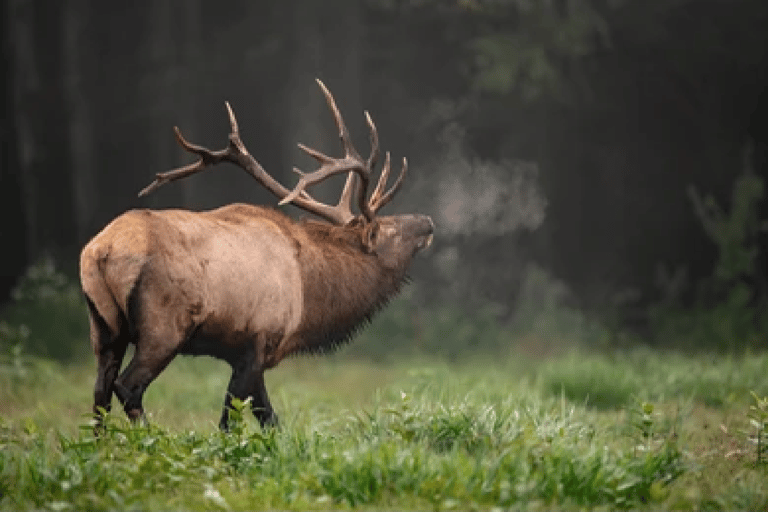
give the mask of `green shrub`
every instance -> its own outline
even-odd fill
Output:
[[[63,360],[70,360],[86,353],[89,346],[87,314],[83,297],[78,285],[58,270],[51,258],[44,258],[28,268],[12,292],[12,301],[0,311],[0,348],[5,354],[13,347],[19,347],[27,354]]]
[[[718,257],[711,276],[699,284],[697,302],[691,307],[683,307],[675,298],[667,298],[650,309],[650,318],[657,344],[666,347],[670,346],[698,350],[703,348],[726,351],[765,347],[768,340],[768,313],[764,312],[768,301],[764,291],[754,285],[760,280],[758,266],[758,239],[768,226],[768,222],[759,218],[759,206],[764,196],[764,181],[753,170],[749,151],[745,151],[744,169],[734,182],[730,212],[723,209],[711,195],[703,197],[691,186],[689,193],[695,212],[707,236],[717,248]]]

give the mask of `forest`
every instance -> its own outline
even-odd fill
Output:
[[[474,312],[491,308],[502,322],[512,321],[531,280],[546,275],[558,300],[595,318],[651,339],[655,307],[714,308],[738,287],[746,308],[764,303],[766,292],[766,241],[762,223],[763,180],[768,169],[767,6],[761,0],[540,0],[355,0],[271,2],[144,2],[121,5],[81,0],[51,4],[33,0],[4,1],[2,175],[3,268],[0,299],[7,301],[27,267],[51,257],[61,271],[75,278],[79,249],[114,217],[131,208],[208,209],[235,202],[275,205],[273,196],[240,172],[226,168],[179,182],[141,200],[135,195],[159,173],[188,163],[190,158],[174,141],[172,127],[179,126],[188,139],[217,148],[225,143],[228,131],[224,101],[233,104],[248,148],[269,172],[288,187],[296,181],[290,168],[307,162],[295,143],[333,150],[335,131],[313,79],[322,78],[337,98],[359,148],[367,143],[362,111],[369,110],[379,127],[383,145],[397,158],[408,157],[412,170],[394,210],[431,214],[438,228],[434,249],[413,269],[418,304],[462,305]],[[317,194],[330,199],[340,186],[331,182]]]
[[[0,136],[0,436],[0,510],[241,509],[527,509],[755,510],[768,508],[768,211],[764,196],[768,167],[768,2],[761,0],[240,0],[137,0],[133,2],[2,0],[2,126]],[[178,357],[147,392],[148,425],[131,424],[119,408],[107,415],[104,438],[92,435],[94,365],[77,265],[82,247],[114,218],[132,208],[208,210],[236,202],[272,206],[298,219],[308,214],[279,200],[238,168],[226,163],[138,197],[158,174],[195,161],[174,139],[174,126],[190,141],[216,150],[226,146],[230,130],[225,102],[233,107],[247,149],[275,179],[290,190],[299,180],[292,170],[314,165],[297,143],[339,156],[338,133],[316,78],[332,91],[360,153],[369,151],[365,111],[375,120],[382,148],[410,165],[402,189],[383,213],[420,213],[435,221],[434,243],[414,258],[408,286],[349,344],[330,356],[289,359],[267,376],[282,428],[262,428],[235,399],[233,432],[219,433],[215,424],[228,376],[216,360]],[[339,176],[311,189],[316,198],[335,205],[344,180]]]

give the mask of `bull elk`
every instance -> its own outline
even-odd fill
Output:
[[[190,176],[225,160],[239,166],[280,199],[279,204],[291,203],[325,220],[294,220],[273,208],[236,203],[209,211],[133,209],[115,218],[82,249],[79,274],[89,310],[91,344],[98,362],[93,409],[99,423],[103,411],[109,410],[114,392],[131,420],[144,419],[143,392],[177,354],[214,356],[231,364],[232,372],[219,425],[226,431],[232,398],[251,399],[252,411],[262,426],[278,423],[267,393],[263,374],[287,356],[299,353],[325,352],[345,342],[400,290],[413,255],[432,242],[433,224],[428,215],[377,216],[380,209],[390,202],[401,186],[408,167],[404,158],[400,175],[387,191],[390,158],[387,152],[378,183],[368,197],[369,182],[380,155],[378,132],[367,111],[371,155],[364,161],[353,146],[342,117],[329,90],[318,80],[338,128],[344,156],[336,159],[300,144],[300,148],[319,162],[318,170],[305,174],[294,168],[301,178],[291,191],[272,178],[244,147],[233,110],[226,103],[231,129],[227,148],[215,151],[188,142],[175,127],[176,139],[185,150],[200,157],[195,163],[161,174],[138,195],[144,196],[163,184]],[[311,186],[340,173],[348,175],[337,206],[317,202],[306,190]],[[128,345],[136,346],[132,359],[118,376]],[[356,197],[359,214],[353,213],[352,200]]]

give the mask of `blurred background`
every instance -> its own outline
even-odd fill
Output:
[[[0,345],[65,359],[88,351],[86,318],[76,277],[80,247],[117,215],[132,207],[210,209],[236,201],[273,205],[277,200],[241,171],[229,165],[166,186],[144,199],[136,195],[156,174],[193,161],[175,142],[171,128],[178,125],[188,140],[216,149],[225,146],[229,129],[223,101],[233,104],[247,148],[273,176],[290,188],[295,182],[294,164],[308,171],[314,163],[296,148],[297,141],[333,154],[339,151],[335,127],[314,78],[321,78],[334,94],[359,150],[367,154],[366,109],[377,123],[383,149],[409,159],[411,169],[402,191],[384,213],[418,212],[433,216],[437,229],[434,246],[418,258],[411,272],[414,282],[366,333],[389,341],[355,344],[355,353],[382,359],[397,351],[440,352],[453,359],[473,351],[545,354],[566,341],[606,350],[638,345],[693,350],[729,351],[766,347],[768,287],[766,257],[764,182],[768,169],[768,4],[762,0],[266,0],[259,1],[139,0],[132,2],[3,0],[0,256]],[[324,184],[316,195],[335,202],[342,179]]]

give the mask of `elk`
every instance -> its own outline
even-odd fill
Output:
[[[431,244],[434,226],[427,215],[378,216],[379,210],[390,202],[400,188],[408,168],[406,158],[396,182],[387,190],[391,159],[387,152],[377,185],[368,196],[369,183],[380,156],[378,132],[369,114],[365,112],[372,152],[364,161],[354,148],[334,98],[321,81],[317,80],[335,119],[344,156],[335,159],[299,143],[299,148],[319,162],[318,169],[306,174],[295,168],[300,178],[294,189],[288,190],[265,171],[244,146],[232,108],[225,102],[231,127],[227,148],[215,151],[188,142],[175,126],[176,141],[199,160],[178,169],[156,174],[155,180],[139,193],[140,197],[171,181],[183,179],[221,162],[235,163],[280,199],[279,205],[291,203],[323,220],[295,220],[274,208],[236,203],[208,211],[135,209],[118,216],[83,247],[80,260],[80,279],[88,307],[91,345],[97,360],[97,376],[94,388],[94,411],[97,429],[115,394],[131,421],[146,420],[142,403],[144,391],[177,354],[206,355],[225,360],[232,369],[219,426],[227,431],[232,398],[251,399],[251,410],[262,426],[278,425],[265,385],[263,373],[291,354],[326,352],[347,341],[401,289],[414,254]],[[317,202],[308,192],[308,188],[334,175],[348,175],[337,206]],[[122,362],[129,344],[134,344],[133,358],[120,373]],[[360,213],[352,212],[354,198]]]

